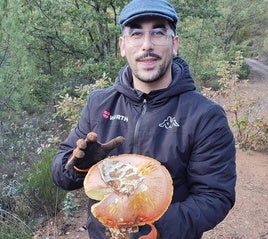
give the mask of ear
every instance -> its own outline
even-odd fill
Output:
[[[126,56],[125,51],[125,41],[123,37],[121,37],[123,36],[119,37],[119,41],[120,53],[122,57],[125,57]]]
[[[176,35],[173,39],[173,56],[177,56],[179,48],[179,37],[177,36]]]

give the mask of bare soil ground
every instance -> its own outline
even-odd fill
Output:
[[[212,230],[205,233],[202,239],[268,239],[268,154],[251,151],[244,151],[237,149],[237,174],[238,176],[236,189],[237,195],[236,203],[234,207],[223,221]],[[84,228],[87,212],[86,197],[83,191],[77,191],[76,196],[83,199],[80,202],[80,210],[75,213],[71,221],[65,219],[63,211],[54,218],[49,221],[45,226],[36,232],[35,239],[88,239],[87,232]],[[246,60],[250,66],[252,71],[249,77],[249,83],[245,86],[241,92],[246,97],[260,102],[261,108],[260,110],[268,116],[268,66],[254,60]]]
[[[255,152],[245,152],[238,149],[237,156],[237,173],[238,177],[236,189],[236,203],[234,207],[227,216],[225,220],[212,230],[204,234],[203,239],[268,239],[268,187],[267,183],[268,177],[268,155]]]

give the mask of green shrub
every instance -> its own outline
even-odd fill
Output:
[[[75,196],[72,192],[68,192],[66,195],[66,196],[63,202],[63,209],[66,219],[72,220],[73,218],[73,213],[79,209],[79,205],[75,200]]]
[[[61,99],[56,106],[57,111],[56,116],[60,116],[62,117],[73,127],[76,125],[80,115],[82,108],[85,103],[87,95],[92,91],[98,89],[111,86],[113,84],[113,80],[104,73],[103,73],[102,77],[91,84],[82,85],[78,86],[75,89],[76,94],[77,92],[78,97],[72,96],[68,94],[68,93],[61,97]]]
[[[227,112],[236,141],[238,147],[246,150],[267,151],[268,149],[268,121],[267,116],[261,114],[261,111],[257,110],[262,107],[260,107],[257,101],[250,100],[246,98],[239,94],[240,93],[239,86],[248,83],[245,81],[239,81],[239,77],[237,71],[241,65],[241,61],[235,61],[231,64],[223,65],[219,72],[220,74],[220,78],[219,82],[220,86],[219,90],[215,91],[211,88],[203,88],[202,93],[213,100],[220,103],[224,106],[225,111]]]
[[[239,79],[246,79],[250,73],[250,67],[245,63],[247,62],[243,62],[243,63],[240,68],[238,73],[239,77]]]
[[[51,149],[44,151],[42,161],[37,162],[32,165],[31,171],[27,172],[24,176],[25,191],[24,192],[27,196],[31,208],[35,214],[37,213],[40,215],[46,215],[49,217],[55,214],[59,207],[59,205],[63,200],[65,196],[66,192],[62,190],[55,186],[52,180],[52,176],[51,167],[52,160],[56,153],[56,150]]]
[[[26,225],[27,218],[29,211],[29,209],[21,190],[24,188],[22,184],[19,179],[13,179],[9,178],[7,174],[2,175],[2,180],[0,184],[1,189],[0,194],[0,239],[15,239],[19,238],[24,239],[28,239],[32,238],[33,233],[30,227]]]
[[[0,238],[3,239],[31,239],[33,235],[33,232],[29,226],[27,226],[25,222],[20,219],[17,215],[9,212],[0,208]]]

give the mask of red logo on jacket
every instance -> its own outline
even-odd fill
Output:
[[[110,119],[109,118],[111,114],[111,113],[105,110],[103,113],[103,117],[106,119]]]

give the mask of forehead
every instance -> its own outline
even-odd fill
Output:
[[[142,17],[134,20],[127,25],[126,28],[134,28],[145,29],[149,29],[165,27],[167,28],[169,26],[169,22],[167,19],[160,17],[153,16],[149,16],[147,17]]]

